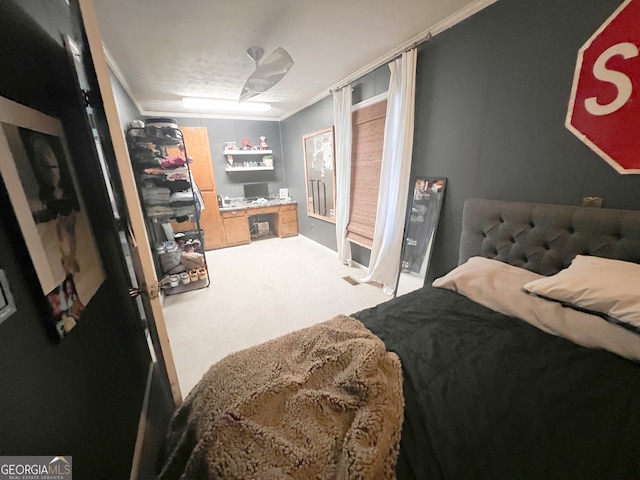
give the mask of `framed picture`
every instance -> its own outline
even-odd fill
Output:
[[[85,307],[104,280],[102,265],[82,200],[78,194],[77,181],[70,162],[62,125],[59,120],[0,96],[0,171],[39,281],[51,315],[45,321],[50,331],[54,331],[58,339],[63,338],[71,331],[80,319]]]
[[[335,168],[334,137],[333,126],[303,135],[303,146],[305,166],[305,173],[307,200],[307,215],[335,223]]]

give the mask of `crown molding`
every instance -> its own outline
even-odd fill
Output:
[[[498,1],[499,0],[477,0],[411,38],[402,44],[331,86],[328,90],[324,90],[293,110],[286,112],[275,118],[271,118],[217,114],[174,112],[161,112],[145,111],[133,95],[127,81],[122,74],[115,61],[103,44],[103,48],[108,65],[142,115],[147,116],[168,116],[180,118],[208,118],[242,120],[282,121],[327,97],[331,92],[355,81],[379,67],[389,62],[406,51],[417,46],[452,27]]]
[[[314,104],[328,96],[332,91],[347,85],[355,81],[379,67],[389,62],[406,51],[417,46],[452,27],[498,1],[499,0],[477,0],[458,11],[408,40],[394,49],[388,52],[352,74],[331,86],[329,89],[319,93],[308,101],[301,107],[295,110],[282,115],[279,122]]]
[[[106,62],[110,69],[125,91],[134,105],[141,114],[143,114],[143,109],[139,103],[134,96],[127,81],[118,66],[115,60],[112,56],[109,51],[102,41],[102,47],[104,54]]]

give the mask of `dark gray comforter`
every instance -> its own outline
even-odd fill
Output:
[[[417,291],[353,315],[384,341],[387,349],[398,354],[403,365],[405,413],[397,471],[398,479],[564,479],[640,479],[640,365],[604,351],[585,348],[558,337],[551,336],[521,321],[492,311],[450,291],[426,287]]]

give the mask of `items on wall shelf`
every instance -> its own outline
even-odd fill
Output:
[[[188,155],[183,135],[175,120],[168,118],[152,118],[145,121],[133,120],[127,132],[127,141],[132,165],[146,220],[147,232],[155,254],[156,270],[160,279],[158,283],[164,293],[173,294],[206,287],[210,284],[204,249],[204,233],[200,227],[199,218],[204,204],[191,174],[189,165],[195,160]],[[195,230],[175,233],[170,222],[184,222],[189,221],[195,225]]]
[[[238,148],[236,142],[225,142],[224,147],[224,154],[227,158],[227,164],[226,171],[230,172],[239,171],[274,170],[272,151],[268,149],[268,145],[265,136],[259,136],[260,140],[259,145],[252,145],[247,138],[242,140],[242,148]],[[238,160],[233,158],[240,155],[253,156],[244,160]],[[263,156],[260,158],[257,156]]]
[[[227,158],[227,165],[225,169],[227,171],[270,170],[274,170],[272,150],[225,150],[224,153]],[[246,156],[246,159],[239,160],[233,157],[236,156]]]

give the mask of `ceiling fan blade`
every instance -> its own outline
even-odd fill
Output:
[[[248,99],[265,92],[278,83],[292,67],[294,63],[288,52],[283,47],[278,47],[263,63],[259,65],[246,82],[242,90],[239,101],[242,102]]]

